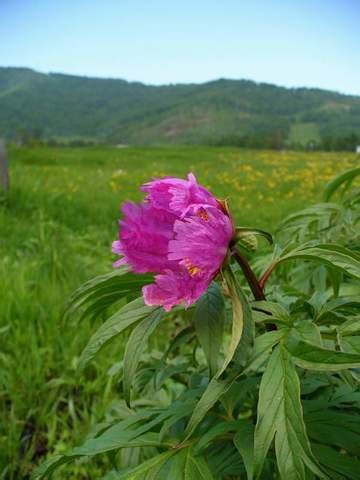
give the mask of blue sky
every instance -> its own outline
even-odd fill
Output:
[[[222,77],[231,78],[245,78],[288,86],[320,87],[360,95],[360,0],[270,0],[266,1],[220,0],[165,1],[158,0],[0,0],[0,66],[27,66],[43,72],[51,71],[92,76],[115,77],[155,84],[186,82],[202,82]]]

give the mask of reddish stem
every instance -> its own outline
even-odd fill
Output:
[[[265,300],[265,296],[257,278],[254,273],[249,264],[246,258],[235,248],[232,249],[232,255],[235,259],[241,268],[247,280],[255,299],[258,301],[261,300]]]
[[[273,262],[259,279],[259,284],[262,290],[263,289],[264,289],[267,282],[271,274],[275,268],[277,264],[277,262]]]
[[[247,280],[255,299],[258,301],[266,300],[265,295],[263,291],[263,287],[265,284],[267,279],[271,273],[276,264],[271,265],[262,277],[265,280],[261,284],[261,280],[259,281],[251,268],[246,258],[240,253],[238,249],[234,248],[232,250],[232,255],[235,259],[241,268]],[[277,329],[276,325],[271,323],[266,325],[266,329],[269,331],[275,330]],[[265,279],[264,278],[266,273],[267,275]]]

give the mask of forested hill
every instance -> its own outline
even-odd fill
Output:
[[[230,144],[234,145],[280,147],[301,145],[306,146],[338,141],[357,143],[360,138],[360,97],[343,95],[338,93],[316,89],[289,89],[272,85],[244,80],[229,80],[223,79],[201,84],[178,84],[162,86],[155,86],[115,79],[92,78],[59,74],[44,74],[25,68],[0,68],[0,135],[12,140],[18,136],[31,135],[45,139],[69,140],[74,138],[128,144],[185,143]]]

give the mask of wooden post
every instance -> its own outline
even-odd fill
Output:
[[[0,186],[6,193],[9,189],[9,183],[8,164],[7,153],[5,143],[4,141],[0,139]]]

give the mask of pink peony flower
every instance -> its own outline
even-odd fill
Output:
[[[139,204],[125,202],[122,207],[124,218],[120,222],[119,240],[113,242],[112,248],[113,252],[123,257],[114,263],[114,268],[127,263],[135,273],[155,273],[155,283],[143,287],[144,302],[148,305],[162,305],[167,312],[175,305],[183,303],[188,306],[195,302],[206,290],[210,283],[218,273],[226,255],[228,247],[234,233],[232,220],[219,201],[207,190],[197,183],[195,176],[190,173],[187,180],[169,177],[162,179],[157,179],[142,186],[142,190],[147,194],[143,202]]]

